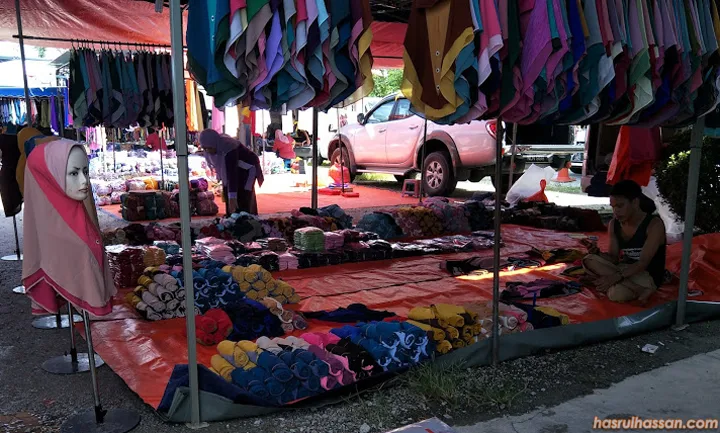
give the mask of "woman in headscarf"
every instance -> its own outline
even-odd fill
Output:
[[[221,134],[212,129],[205,129],[199,136],[200,144],[204,151],[204,155],[208,164],[216,173],[217,179],[223,183],[223,194],[226,204],[226,214],[243,211],[253,214],[258,214],[257,202],[255,192],[255,181],[261,186],[264,180],[261,164],[258,156],[248,149],[239,141],[225,134]]]

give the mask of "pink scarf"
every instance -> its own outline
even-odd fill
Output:
[[[71,141],[62,139],[36,147],[28,157],[25,172],[25,205],[23,231],[24,241],[24,256],[22,277],[26,292],[33,302],[33,314],[57,313],[60,307],[67,301],[75,306],[96,316],[108,315],[112,309],[111,300],[116,291],[104,251],[100,232],[89,216],[83,203],[69,198],[65,193],[66,166],[71,149],[78,144]]]

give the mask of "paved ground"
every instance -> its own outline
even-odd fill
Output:
[[[457,429],[462,433],[529,433],[533,432],[554,433],[572,432],[577,433],[591,432],[595,419],[626,419],[634,417],[645,419],[665,420],[669,419],[696,420],[720,419],[717,403],[720,399],[720,351],[699,355],[629,378],[606,389],[597,391],[590,395],[568,401],[559,405],[517,416],[508,416]],[[720,431],[717,427],[705,431]]]

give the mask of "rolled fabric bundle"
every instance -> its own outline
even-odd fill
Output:
[[[175,312],[166,308],[165,311],[162,312],[162,315],[163,319],[171,319],[175,318]]]
[[[521,332],[525,332],[529,331],[534,330],[534,326],[529,322],[522,322],[517,329]]]
[[[517,318],[512,316],[499,316],[499,318],[501,325],[505,328],[509,330],[512,330],[516,328],[519,324]]]
[[[163,320],[163,318],[162,314],[155,311],[150,307],[148,307],[147,312],[147,319],[152,321],[156,321]]]
[[[233,325],[228,315],[221,309],[213,309],[205,313],[205,317],[215,321],[217,329],[213,334],[213,338],[215,339],[215,343],[218,343],[222,341],[230,335],[233,329]]]
[[[153,283],[153,279],[152,279],[145,275],[141,275],[138,279],[138,284],[143,286],[147,288],[149,288],[149,285]]]
[[[269,352],[264,351],[259,354],[257,365],[261,367],[277,380],[284,384],[288,382],[295,376],[289,366],[284,363],[279,357]]]
[[[465,321],[461,315],[457,313],[460,312],[465,313],[465,310],[460,307],[447,304],[436,304],[431,307],[437,318],[445,322],[450,326],[457,328],[461,328],[465,325]]]
[[[284,350],[276,343],[275,339],[271,339],[265,336],[262,336],[256,340],[256,343],[260,349],[276,354],[280,354]]]
[[[142,293],[141,298],[142,300],[156,312],[160,313],[166,311],[166,305],[155,296],[150,293],[150,292],[146,290]]]
[[[413,307],[410,311],[407,318],[420,322],[425,322],[430,320],[437,319],[435,312],[431,308],[427,307]]]
[[[143,261],[146,266],[159,266],[165,264],[166,257],[166,253],[161,249],[154,246],[150,246],[146,248],[144,256]]]
[[[232,364],[229,363],[226,359],[221,356],[216,354],[211,357],[211,365],[213,370],[227,381],[232,383],[232,379],[231,375],[235,368]]]
[[[296,360],[293,355],[294,352],[287,351],[283,351],[277,355],[282,361],[286,365],[290,368],[295,377],[302,381],[306,380],[313,374],[312,370],[309,365],[301,360]]]
[[[249,370],[257,366],[255,363],[251,362],[247,352],[240,346],[240,342],[236,343],[228,340],[224,340],[217,345],[218,353],[235,367],[240,369]]]
[[[158,286],[157,291],[157,297],[162,301],[167,303],[174,299],[175,299],[175,292],[167,289],[165,286]]]
[[[436,351],[441,354],[446,354],[450,352],[453,348],[453,346],[450,342],[446,340],[442,340],[436,344]]]
[[[474,342],[474,338],[476,334],[473,331],[473,327],[471,326],[463,326],[462,329],[462,338],[468,345]]]
[[[334,334],[330,333],[323,333],[315,332],[311,333],[306,333],[299,337],[310,345],[314,345],[319,347],[323,349],[329,344],[337,344],[340,340],[340,338]]]
[[[180,305],[182,303],[178,300],[176,299],[172,299],[166,302],[166,310],[175,312]]]
[[[430,325],[412,320],[408,320],[407,322],[427,332],[431,337],[434,341],[438,342],[442,341],[446,338],[446,334],[444,330],[430,326]]]
[[[452,341],[452,345],[454,349],[458,349],[466,347],[467,345],[465,341],[459,339]]]

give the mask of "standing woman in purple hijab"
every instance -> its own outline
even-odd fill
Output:
[[[219,134],[216,130],[206,129],[199,136],[200,144],[204,151],[204,156],[209,166],[216,172],[217,178],[223,184],[223,195],[226,205],[226,214],[243,211],[253,214],[258,214],[257,202],[255,192],[255,182],[262,186],[264,178],[260,161],[257,155],[248,149],[239,141],[225,134]]]

